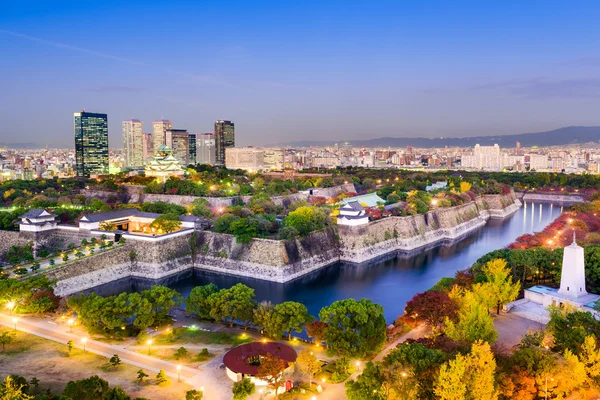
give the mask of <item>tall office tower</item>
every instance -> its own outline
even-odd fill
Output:
[[[197,161],[197,135],[195,134],[189,134],[189,158],[188,163],[191,164],[195,165]]]
[[[520,155],[521,149],[521,145],[519,141],[516,141],[515,153],[516,155]]]
[[[206,133],[204,134],[198,134],[196,138],[197,147],[196,158],[196,162],[199,164],[203,164],[214,165],[216,157],[215,144],[215,137],[213,133]]]
[[[125,167],[137,168],[143,166],[144,151],[143,134],[143,123],[136,119],[122,121],[122,129],[124,150],[126,158]]]
[[[161,119],[160,121],[156,121],[152,123],[153,127],[153,151],[155,151],[161,146],[166,144],[166,131],[172,129],[172,124],[170,121]]]
[[[109,169],[108,144],[108,137],[107,114],[90,113],[83,111],[74,114],[75,151],[76,161],[76,176],[88,177],[92,174],[107,174]]]
[[[190,152],[190,137],[187,130],[177,129],[168,129],[165,134],[165,144],[172,149],[173,155],[181,164],[182,166],[186,167],[190,162],[189,158]]]
[[[235,138],[234,125],[231,121],[223,120],[219,120],[214,123],[215,146],[216,152],[216,156],[215,165],[225,165],[225,149],[229,147],[235,147]]]
[[[143,138],[142,142],[143,154],[142,158],[144,163],[148,161],[153,157],[154,153],[154,145],[153,140],[152,133],[143,133]]]

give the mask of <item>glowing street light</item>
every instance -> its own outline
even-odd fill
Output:
[[[178,382],[181,382],[180,376],[181,366],[182,365],[177,365],[177,368]]]
[[[15,301],[9,301],[6,305],[6,307],[10,310],[8,311],[12,314],[14,307],[15,309],[16,303]]]
[[[437,199],[432,199],[431,202],[432,205],[435,206],[437,205],[438,201]]]
[[[17,328],[17,323],[19,320],[19,318],[12,318],[12,321],[14,325],[14,329],[16,332]]]
[[[74,321],[72,318],[68,320],[69,330],[69,332],[72,332],[72,326],[74,322]]]
[[[151,349],[152,341],[150,338],[147,342],[148,348],[148,355],[152,354],[151,353]]]
[[[204,392],[204,386],[202,386],[198,389],[202,392]]]
[[[86,348],[87,338],[83,337],[82,339],[81,337],[81,340],[83,347],[84,352],[86,352]]]

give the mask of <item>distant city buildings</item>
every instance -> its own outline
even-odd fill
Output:
[[[235,147],[235,134],[234,123],[230,121],[226,120],[217,120],[214,124],[215,146],[216,155],[215,164],[218,165],[225,165],[225,153],[227,148]]]
[[[187,130],[181,129],[170,129],[165,132],[165,145],[171,148],[173,155],[183,166],[187,166],[190,162],[190,136]]]
[[[108,143],[108,133],[107,114],[91,113],[83,111],[74,114],[75,151],[76,165],[75,171],[77,176],[86,177],[95,174],[108,174],[109,170]]]
[[[280,170],[284,169],[284,150],[282,149],[256,148],[252,147],[244,147],[240,148],[226,148],[226,168],[231,169],[242,169],[250,171],[273,170]]]
[[[145,145],[143,129],[143,123],[139,120],[133,119],[131,120],[123,121],[122,124],[123,146],[125,155],[125,166],[129,168],[138,168],[143,166],[145,153]]]

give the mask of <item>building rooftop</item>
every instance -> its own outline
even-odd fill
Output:
[[[35,209],[31,209],[21,216],[18,218],[27,218],[32,219],[30,218],[50,217],[56,217],[56,214],[49,213],[49,212],[44,209],[37,209],[33,208]]]
[[[380,204],[384,204],[386,202],[381,198],[374,192],[366,194],[347,198],[341,200],[341,204],[345,205],[352,202],[356,202],[367,207],[374,207]]]

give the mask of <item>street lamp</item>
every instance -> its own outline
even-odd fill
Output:
[[[548,376],[546,376],[545,381],[545,393],[544,391],[545,396],[545,400],[547,400],[548,396],[547,398],[548,386]],[[554,378],[551,378],[551,381],[554,381]]]
[[[16,332],[17,328],[17,323],[19,320],[19,318],[12,318],[12,321],[14,325],[14,329]]]
[[[12,314],[13,310],[16,305],[15,301],[9,301],[6,305],[6,306],[9,310],[10,314]]]
[[[201,386],[200,389],[201,392],[204,392],[204,386]]]
[[[72,332],[72,328],[73,322],[74,322],[72,318],[68,320],[69,330],[69,332]]]
[[[151,347],[152,341],[150,338],[147,342],[148,348],[148,355],[152,354],[151,353]]]
[[[86,352],[86,346],[87,338],[83,337],[81,340],[83,347],[84,352]]]
[[[178,382],[182,381],[180,379],[180,377],[181,365],[177,365],[177,368]]]
[[[356,361],[356,366],[358,372],[360,369],[360,361]]]

